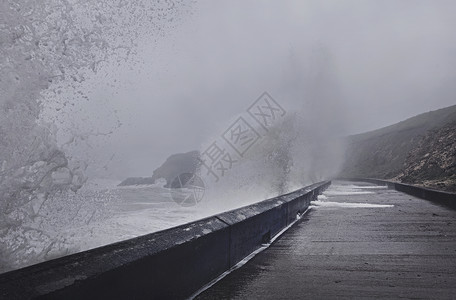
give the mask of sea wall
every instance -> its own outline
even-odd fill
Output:
[[[114,298],[137,299],[182,299],[187,298],[242,260],[296,220],[308,207],[310,203],[320,193],[331,184],[328,180],[301,189],[294,192],[173,228],[49,261],[0,275],[0,299],[24,299],[35,298],[58,299],[110,299]]]

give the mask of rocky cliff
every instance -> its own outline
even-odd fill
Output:
[[[439,129],[429,131],[419,140],[418,144],[414,149],[410,151],[406,159],[403,169],[396,179],[402,182],[415,184],[419,184],[433,188],[446,190],[456,192],[456,122],[453,122]]]
[[[139,185],[146,184],[151,184],[155,183],[158,179],[162,178],[166,179],[166,183],[165,187],[170,187],[170,185],[175,178],[181,174],[186,173],[195,173],[195,172],[199,166],[199,151],[191,151],[186,153],[180,153],[172,155],[158,168],[153,171],[152,177],[132,177],[128,178],[119,184],[119,186]]]

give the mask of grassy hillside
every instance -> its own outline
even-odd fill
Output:
[[[340,175],[342,177],[370,177],[391,179],[402,174],[406,166],[404,164],[411,151],[418,148],[424,137],[431,130],[437,130],[452,122],[456,121],[456,105],[422,114],[390,126],[373,131],[348,137],[347,142],[346,160]]]

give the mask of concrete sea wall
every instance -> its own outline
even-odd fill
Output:
[[[331,184],[328,180],[301,189],[294,192],[173,228],[49,261],[0,275],[0,299],[111,299],[115,298],[136,299],[185,299],[231,268],[296,220],[308,207],[311,201],[316,199],[317,195]]]

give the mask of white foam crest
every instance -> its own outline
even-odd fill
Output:
[[[321,201],[313,201],[312,200],[311,205],[317,207],[330,207],[351,208],[391,208],[395,206],[393,205],[376,204],[368,203],[359,203],[341,202]]]
[[[359,186],[355,188],[359,189],[388,189],[388,187],[386,186]]]
[[[375,192],[361,191],[354,191],[356,190],[350,191],[342,191],[332,190],[330,191],[326,191],[325,190],[324,195],[329,196],[336,196],[340,195],[341,196],[356,195],[360,195],[375,194]]]

